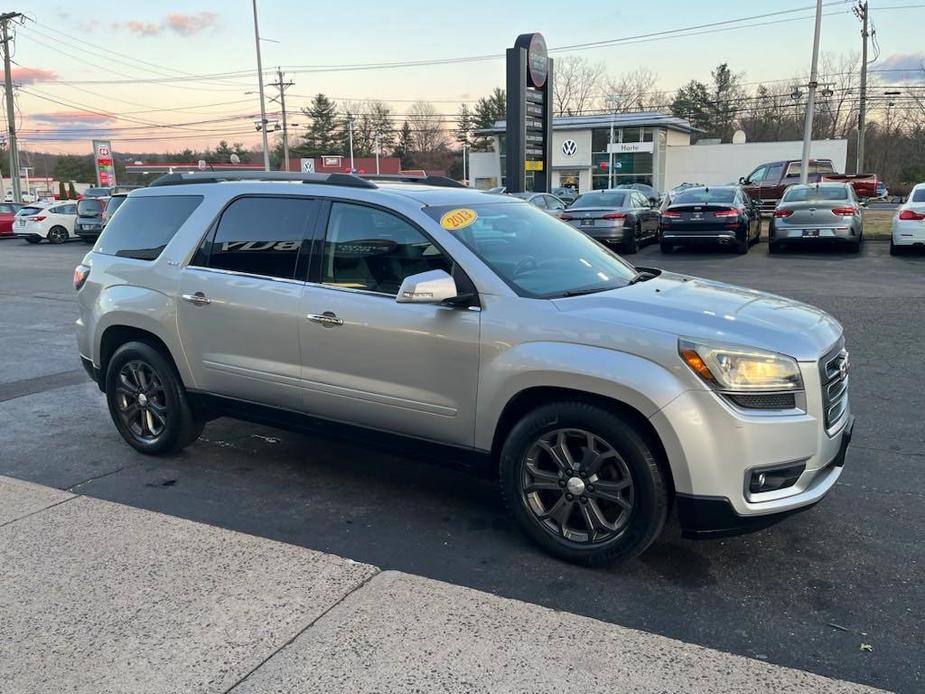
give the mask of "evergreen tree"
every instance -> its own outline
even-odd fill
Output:
[[[711,133],[712,129],[711,106],[711,100],[709,91],[706,85],[696,80],[693,80],[678,89],[670,108],[673,115],[689,120],[692,125]]]
[[[59,187],[58,200],[64,200],[68,199],[66,190],[65,185],[63,181],[59,181]]]
[[[506,91],[496,87],[490,96],[479,99],[475,106],[474,129],[486,129],[494,127],[496,122],[506,117]],[[489,136],[475,136],[471,148],[476,151],[491,151],[493,146],[493,138]]]
[[[77,199],[77,193],[73,181],[68,182],[68,199],[75,200]]]
[[[400,131],[398,142],[393,151],[393,156],[399,158],[402,169],[409,169],[413,167],[414,163],[412,154],[413,146],[413,132],[408,121],[405,120]]]
[[[309,122],[303,138],[303,142],[298,149],[298,154],[309,157],[337,154],[343,154],[344,150],[341,146],[341,135],[338,128],[339,122],[336,103],[320,92],[313,99],[310,105],[301,110]]]
[[[472,114],[467,104],[462,104],[457,117],[456,126],[454,133],[455,140],[461,145],[470,143],[473,127]]]

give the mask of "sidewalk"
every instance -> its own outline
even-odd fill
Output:
[[[870,692],[874,690],[561,612],[264,539],[73,494],[0,476],[0,692],[49,692],[248,692]]]

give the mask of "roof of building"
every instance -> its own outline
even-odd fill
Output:
[[[688,120],[668,114],[657,112],[636,112],[632,113],[604,114],[553,117],[553,130],[574,130],[603,127],[609,128],[613,119],[614,126],[619,128],[630,127],[660,127],[687,133],[696,133],[704,131],[691,125]],[[499,134],[506,131],[506,120],[500,120],[495,123],[494,127],[475,131],[480,134]]]

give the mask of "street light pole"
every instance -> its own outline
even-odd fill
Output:
[[[376,134],[375,139],[375,152],[376,174],[379,175],[380,173],[380,139],[378,134]]]
[[[469,181],[467,171],[467,157],[468,151],[470,146],[468,142],[464,142],[462,146],[462,158],[463,180],[464,185],[469,186]]]
[[[607,104],[611,114],[610,125],[610,130],[608,150],[608,189],[613,188],[613,155],[614,133],[615,118],[618,101],[618,97],[614,95],[607,96]]]
[[[817,0],[815,22],[810,79],[808,87],[808,99],[806,108],[800,177],[800,184],[807,184],[810,155],[815,102],[815,95],[817,86],[819,45],[820,41],[822,9],[822,0]]]
[[[265,106],[260,39],[258,21],[257,3],[256,0],[252,0],[253,10],[255,39],[258,74],[258,80],[260,104],[262,140],[264,165],[264,171],[270,171],[269,147],[268,142],[266,110]]]

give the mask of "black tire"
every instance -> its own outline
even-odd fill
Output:
[[[564,560],[589,566],[601,566],[629,560],[643,552],[661,534],[670,506],[668,481],[651,447],[632,424],[610,411],[582,401],[567,401],[542,406],[526,415],[509,433],[501,452],[500,470],[502,492],[509,509],[523,532],[545,551]],[[536,471],[540,458],[527,459],[544,436],[558,437],[561,431],[578,432],[578,442],[583,434],[591,434],[597,443],[582,449],[600,452],[596,446],[609,446],[617,455],[610,458],[610,466],[620,464],[624,475],[615,483],[613,477],[603,477],[607,473],[602,462],[600,477],[596,474],[579,479],[581,463],[576,464],[563,488],[566,473],[553,473],[557,482],[548,481],[548,490],[532,492],[525,491],[531,464]],[[631,496],[629,509],[596,496],[603,492],[593,484],[621,484],[628,478],[631,482],[628,492]],[[550,528],[551,518],[542,521],[534,505],[543,503],[540,494],[545,495],[550,506],[568,506],[565,517],[557,531]],[[606,534],[596,539],[597,531],[591,531],[586,515],[589,511],[600,513],[611,523]],[[572,533],[567,527],[577,517],[586,529],[584,541],[565,536]],[[567,499],[567,492],[574,489],[572,484],[586,484],[580,495]],[[616,519],[610,522],[607,516],[619,508]]]
[[[180,450],[196,440],[202,431],[205,419],[195,413],[188,400],[185,389],[173,364],[156,349],[145,342],[129,342],[119,347],[111,357],[107,366],[105,381],[107,402],[114,424],[127,443],[142,453],[153,455],[169,454]],[[153,373],[161,387],[155,390],[134,389],[134,393],[147,393],[144,404],[140,406],[141,400],[128,395],[130,383],[122,380],[120,376],[124,369],[132,370],[132,365],[140,365],[150,370],[147,381],[154,382],[149,375]],[[140,427],[141,433],[134,431],[131,424],[125,421],[125,411],[132,407],[136,413],[146,407],[154,410]],[[154,422],[155,413],[162,424],[161,432],[156,433],[150,428],[148,437],[143,434],[149,421]],[[148,416],[142,412],[139,421]]]
[[[39,243],[40,239],[32,237],[25,237],[25,241],[30,244],[34,245]]]
[[[744,231],[743,238],[741,239],[737,239],[735,244],[733,247],[734,252],[740,255],[748,254],[749,248],[749,241],[748,230],[747,227]]]
[[[673,253],[674,249],[674,245],[668,242],[664,241],[660,241],[659,244],[661,253],[665,254],[669,254]]]
[[[861,241],[859,240],[854,242],[849,245],[849,252],[855,254],[860,252],[861,245]]]
[[[890,243],[889,252],[891,256],[897,256],[901,255],[902,251],[901,247],[896,246],[891,237]]]
[[[638,222],[632,227],[632,229],[624,231],[623,252],[626,254],[634,254],[638,252],[639,248],[639,237],[641,228]]]
[[[50,229],[47,236],[48,242],[52,244],[63,244],[69,237],[69,233],[64,227],[56,226]]]
[[[776,254],[780,253],[781,247],[779,242],[769,241],[768,250],[769,254]]]

